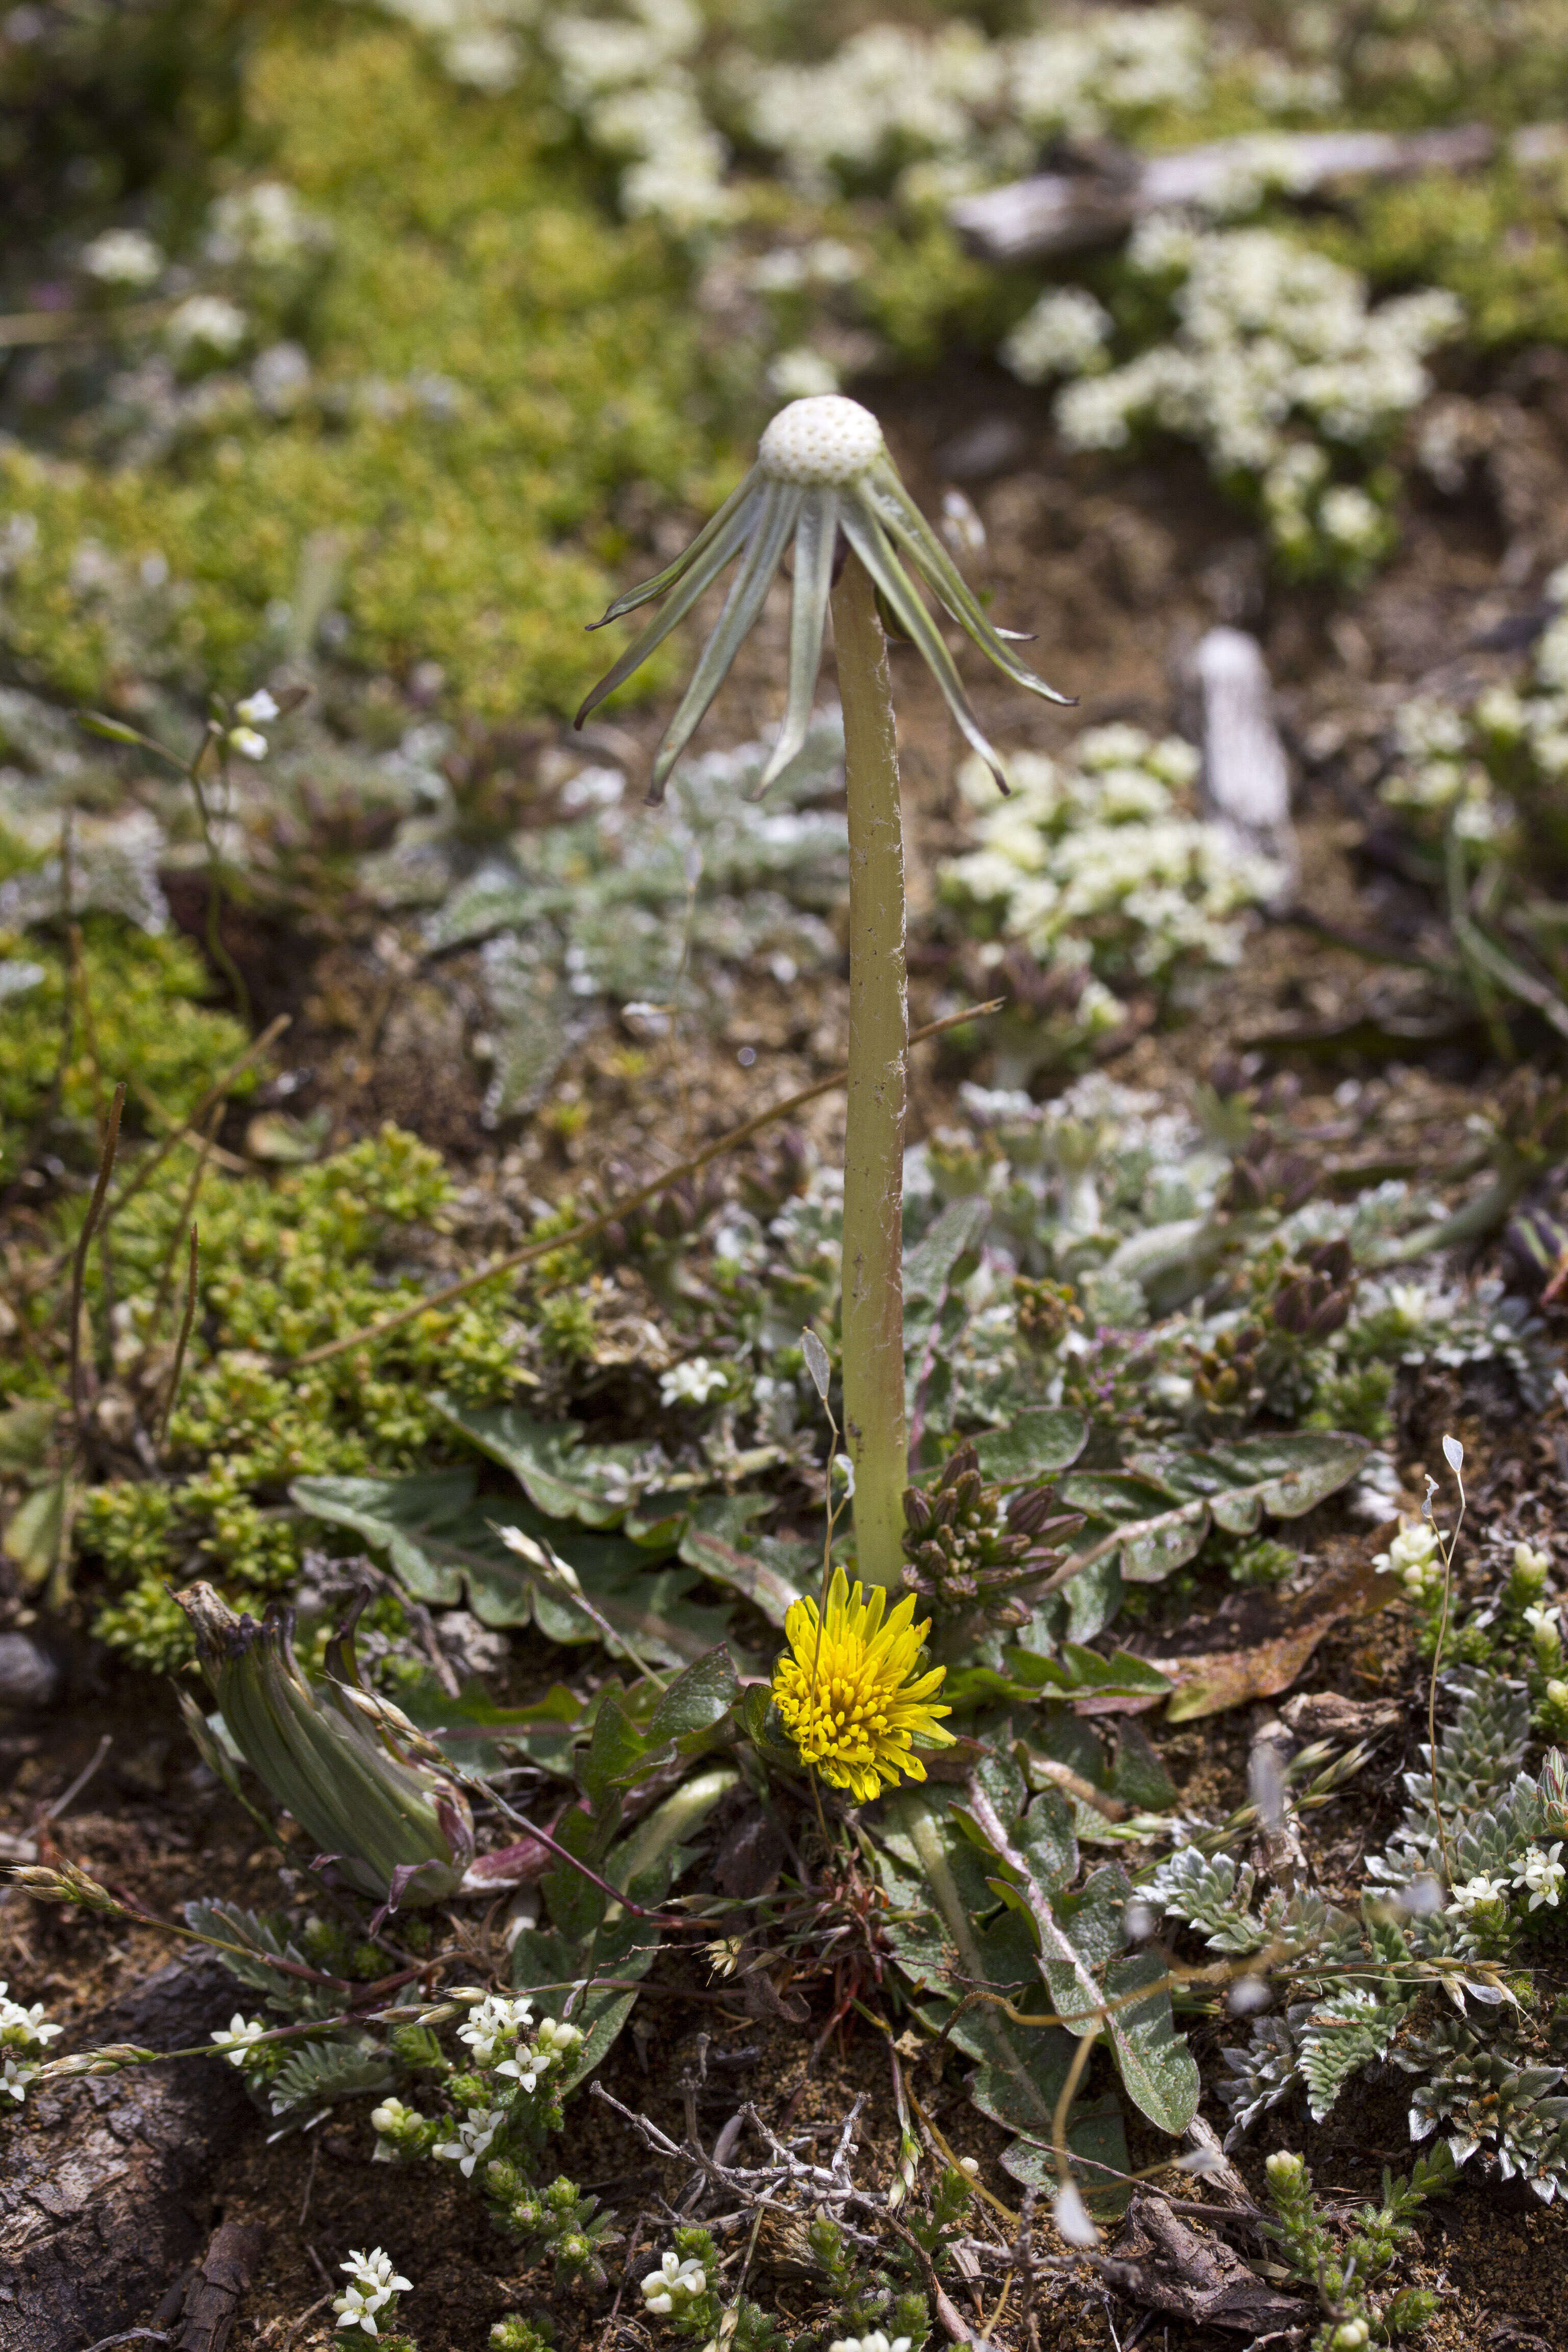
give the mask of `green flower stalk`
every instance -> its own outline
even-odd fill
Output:
[[[251,1768],[351,1885],[393,1909],[445,1900],[459,1886],[475,1847],[471,1817],[462,1790],[427,1759],[436,1753],[401,1713],[359,1683],[351,1620],[327,1645],[328,1681],[313,1685],[303,1675],[291,1648],[292,1612],[271,1609],[264,1623],[234,1613],[211,1586],[200,1581],[176,1596],[195,1629],[200,1659],[231,1738]]]
[[[663,607],[584,699],[577,724],[637,669],[732,561],[741,559],[723,606],[655,756],[648,797],[656,804],[757,618],[787,543],[795,548],[788,672],[783,723],[756,789],[764,793],[805,744],[831,602],[845,729],[850,870],[850,1008],[842,1290],[844,1414],[855,1474],[854,1513],[858,1575],[889,1589],[900,1582],[907,1457],[902,1351],[901,1179],[907,1074],[904,877],[896,738],[883,620],[917,648],[933,675],[961,732],[1006,790],[1000,761],[971,708],[945,641],[910,574],[911,571],[945,613],[1016,684],[1058,703],[1067,701],[1024,664],[987,615],[900,480],[873,415],[842,395],[795,400],[771,420],[748,475],[684,553],[662,572],[612,602],[598,627],[663,596]]]

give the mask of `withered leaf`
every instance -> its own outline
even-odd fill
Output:
[[[1234,1596],[1211,1618],[1187,1629],[1180,1654],[1156,1656],[1147,1660],[1178,1684],[1166,1709],[1166,1720],[1173,1723],[1194,1719],[1284,1691],[1297,1677],[1329,1629],[1342,1617],[1361,1618],[1376,1612],[1404,1592],[1398,1578],[1377,1571],[1365,1557],[1337,1560],[1309,1592],[1287,1600],[1255,1592]]]
[[[1173,2211],[1164,2199],[1152,2192],[1135,2193],[1121,2232],[1100,2269],[1107,2281],[1129,2299],[1190,2322],[1260,2336],[1272,2330],[1299,2328],[1306,2315],[1302,2304],[1265,2284],[1230,2246]]]

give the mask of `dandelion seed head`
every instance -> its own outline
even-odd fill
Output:
[[[768,478],[806,488],[839,487],[863,478],[885,449],[881,428],[875,416],[858,403],[837,394],[820,394],[793,401],[774,416],[762,436],[758,449],[758,466]]]

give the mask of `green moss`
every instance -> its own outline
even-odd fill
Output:
[[[1435,174],[1406,183],[1370,189],[1360,196],[1353,215],[1316,234],[1313,241],[1386,289],[1440,285],[1458,294],[1466,307],[1468,341],[1485,352],[1536,341],[1568,341],[1568,173],[1522,173],[1500,165],[1477,175]]]
[[[100,1104],[121,1076],[133,1082],[125,1121],[130,1133],[146,1118],[156,1129],[162,1123],[149,1107],[183,1120],[222,1068],[244,1051],[245,1033],[234,1019],[202,1003],[212,983],[199,955],[190,943],[174,936],[148,936],[109,917],[89,917],[82,926],[81,1000],[75,1003],[70,1053],[64,1070],[57,1117],[78,1126],[90,1142]],[[25,941],[0,932],[0,961],[11,956],[38,967],[44,975],[35,985],[5,1000],[0,1025],[0,1166],[6,1166],[48,1107],[60,1059],[68,976],[67,955],[31,934]]]
[[[529,1336],[507,1291],[426,1313],[371,1356],[353,1350],[314,1368],[290,1368],[293,1359],[368,1326],[420,1295],[420,1286],[395,1267],[443,1217],[451,1188],[437,1153],[391,1127],[327,1161],[276,1180],[209,1178],[197,1212],[203,1248],[199,1308],[179,1405],[171,1421],[168,1479],[107,1483],[88,1492],[76,1525],[79,1549],[111,1588],[94,1631],[147,1667],[168,1668],[189,1654],[184,1618],[162,1605],[164,1582],[205,1574],[240,1605],[253,1608],[293,1580],[300,1569],[301,1534],[287,1501],[295,1476],[408,1471],[450,1447],[450,1435],[431,1398],[440,1389],[469,1403],[494,1403],[514,1393],[526,1377],[519,1360]],[[116,1223],[115,1265],[123,1339],[168,1339],[152,1328],[154,1286],[179,1210],[184,1173],[175,1161],[167,1187],[149,1186]]]
[[[250,154],[331,229],[333,257],[294,332],[310,350],[314,393],[289,417],[270,417],[242,393],[160,460],[103,468],[0,447],[0,504],[33,515],[39,530],[9,578],[5,635],[31,675],[75,698],[102,698],[127,656],[126,593],[81,584],[77,552],[89,540],[125,572],[153,551],[169,563],[175,591],[137,622],[145,667],[189,684],[246,685],[329,534],[352,659],[395,670],[433,656],[461,702],[484,714],[574,703],[589,674],[581,629],[606,599],[624,541],[614,514],[616,491],[634,481],[704,506],[717,494],[704,365],[687,296],[686,266],[649,226],[605,221],[571,154],[542,146],[526,93],[494,100],[459,90],[441,76],[412,35],[330,10],[274,23],[260,33],[247,79]]]

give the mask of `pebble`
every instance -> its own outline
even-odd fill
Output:
[[[40,1711],[52,1706],[61,1690],[62,1675],[59,1664],[43,1644],[26,1633],[11,1632],[0,1633],[0,1706]]]

